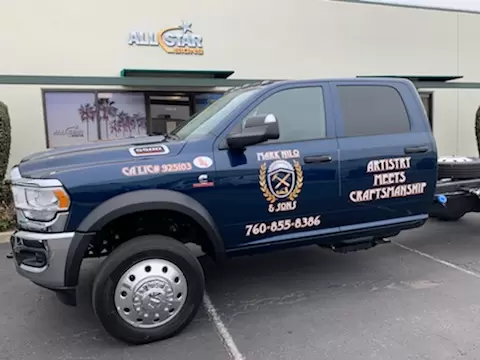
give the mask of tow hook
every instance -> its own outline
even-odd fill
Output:
[[[442,194],[438,195],[436,195],[436,200],[444,207],[446,207],[447,201],[448,201],[446,196]]]

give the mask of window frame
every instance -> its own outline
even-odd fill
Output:
[[[268,98],[279,92],[292,89],[314,87],[321,87],[323,92],[323,96],[325,116],[325,122],[326,126],[325,133],[325,137],[319,138],[314,138],[306,140],[302,140],[270,143],[268,142],[264,142],[247,147],[251,147],[267,145],[276,145],[296,143],[300,143],[310,141],[322,141],[336,138],[336,129],[335,114],[333,106],[333,100],[330,83],[327,81],[308,81],[310,82],[294,83],[295,82],[270,86],[267,90],[262,93],[240,112],[233,115],[233,120],[220,133],[214,145],[218,150],[230,150],[226,144],[226,138],[230,135],[234,133],[239,124],[243,121],[245,117],[259,105]]]
[[[432,131],[433,131],[434,121],[433,122],[434,110],[434,92],[432,91],[419,91],[420,98],[425,97],[427,98],[428,106],[428,111],[426,108],[427,115],[430,125]],[[422,104],[423,106],[423,102],[422,100]]]
[[[42,113],[45,133],[45,143],[47,148],[50,148],[51,144],[48,136],[49,132],[47,112],[46,95],[48,93],[91,93],[94,97],[94,103],[98,103],[99,98],[98,94],[105,93],[117,94],[126,93],[140,93],[144,95],[144,111],[147,121],[147,133],[149,136],[152,132],[152,122],[150,108],[150,98],[157,96],[165,96],[172,95],[172,93],[186,93],[189,98],[188,103],[193,113],[190,114],[191,117],[195,111],[195,96],[201,94],[206,94],[217,93],[221,95],[225,94],[225,90],[213,89],[209,90],[201,89],[196,90],[192,89],[186,90],[157,90],[129,89],[93,88],[57,88],[50,87],[46,88],[41,88]],[[95,125],[99,127],[98,120]],[[96,115],[98,119],[98,109]],[[161,100],[158,102],[166,102]],[[184,105],[188,105],[186,101]]]
[[[369,81],[336,81],[331,83],[332,91],[334,95],[334,99],[335,112],[338,120],[337,123],[337,138],[356,138],[377,136],[390,135],[401,135],[410,134],[415,131],[415,125],[417,124],[411,122],[412,115],[411,110],[405,101],[410,101],[413,99],[406,99],[402,96],[401,87],[405,87],[404,91],[408,91],[404,83]],[[388,87],[393,89],[398,94],[403,105],[404,105],[409,123],[409,131],[407,132],[376,134],[359,135],[347,136],[345,133],[345,122],[342,109],[340,96],[338,88],[342,86],[359,87],[359,86],[378,87]]]
[[[144,94],[145,114],[147,121],[147,133],[149,133],[150,126],[149,122],[150,113],[149,115],[148,96],[148,92],[140,90],[132,89],[119,89],[97,88],[84,88],[86,89],[78,88],[41,88],[42,107],[45,135],[46,147],[50,149],[50,142],[48,134],[49,134],[46,98],[46,94],[51,93],[91,93],[94,97],[94,103],[97,104],[99,99],[99,94],[104,93],[109,93],[113,94],[122,93],[139,93]],[[100,134],[100,123],[96,121],[95,125],[99,129],[98,133]],[[96,113],[97,120],[99,116],[97,108]],[[102,139],[96,139],[99,141]]]

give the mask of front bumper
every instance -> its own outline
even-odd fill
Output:
[[[54,290],[66,289],[65,276],[67,264],[68,253],[75,235],[75,233],[39,233],[23,231],[16,231],[11,237],[11,243],[13,256],[17,272],[24,277],[41,286]]]
[[[15,232],[11,237],[12,253],[17,272],[22,276],[30,280],[34,283],[42,287],[55,291],[62,302],[68,305],[76,306],[76,290],[82,261],[87,251],[88,246],[95,237],[96,233],[81,233],[77,232],[61,233],[43,233],[20,230]]]

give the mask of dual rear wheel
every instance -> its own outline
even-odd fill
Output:
[[[143,344],[161,340],[178,334],[193,320],[202,302],[205,284],[203,269],[195,255],[183,244],[169,237],[158,235],[148,235],[133,239],[119,246],[102,263],[93,283],[92,300],[94,312],[106,331],[119,340],[133,344]]]

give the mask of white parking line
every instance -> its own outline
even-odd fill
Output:
[[[467,274],[475,277],[480,278],[480,274],[476,272],[468,270],[452,263],[446,261],[420,251],[406,246],[401,244],[397,242],[392,241],[392,243],[406,250],[417,254],[444,265]]]
[[[207,293],[205,292],[203,299],[203,303],[209,317],[215,326],[224,346],[229,354],[232,360],[245,360],[244,356],[240,352],[237,347],[231,335],[218,314]]]

